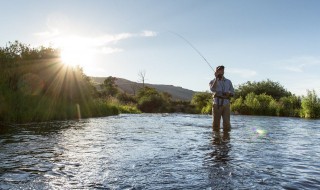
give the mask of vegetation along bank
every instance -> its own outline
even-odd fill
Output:
[[[103,82],[97,86],[92,79],[84,74],[82,68],[69,66],[62,63],[59,50],[49,47],[32,48],[28,45],[16,41],[12,43],[10,41],[6,47],[0,47],[0,121],[3,123],[22,123],[85,118],[114,115],[121,113],[174,113],[172,112],[199,114],[211,114],[212,102],[211,92],[195,92],[191,100],[181,100],[173,99],[171,94],[164,92],[159,92],[155,88],[142,84],[135,86],[135,94],[130,94],[122,90],[115,84],[116,78],[111,76],[106,78]],[[248,82],[236,87],[235,95],[231,101],[231,109],[236,114],[298,117],[309,118],[320,118],[320,101],[315,91],[311,90],[307,90],[307,96],[297,96],[288,91],[278,83],[270,80],[258,82]]]

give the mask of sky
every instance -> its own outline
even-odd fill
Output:
[[[211,68],[220,65],[225,65],[225,77],[231,80],[235,88],[248,81],[257,82],[269,79],[280,84],[289,91],[297,95],[306,95],[307,90],[315,90],[319,95],[320,87],[320,1],[316,0],[170,0],[22,0],[0,0],[1,5],[0,20],[0,46],[5,47],[8,43],[17,40],[33,47],[48,46],[61,49],[61,56],[65,63],[71,64],[79,64],[87,75],[104,77],[111,76],[123,78],[134,81],[140,81],[139,73],[145,72],[145,82],[155,84],[168,84],[185,88],[196,91],[209,91],[208,82],[214,78],[214,72]],[[204,58],[208,61],[211,67],[207,63]]]

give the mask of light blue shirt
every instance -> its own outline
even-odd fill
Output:
[[[210,88],[210,90],[214,93],[212,94],[217,94],[219,96],[223,96],[223,93],[229,92],[230,93],[233,95],[234,95],[234,89],[231,81],[228,79],[224,77],[220,80],[216,79],[211,80],[209,84]],[[220,104],[225,105],[230,104],[230,100],[228,99],[223,99],[222,103],[220,98],[215,97],[213,103],[216,104]],[[212,85],[215,83],[215,80],[218,80],[216,86]],[[219,101],[220,99],[220,103]]]

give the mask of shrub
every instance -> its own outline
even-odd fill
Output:
[[[252,92],[253,93],[249,93],[245,98],[244,103],[245,105],[248,109],[248,114],[251,115],[258,113],[259,107],[260,109],[260,104],[257,98],[256,99],[256,95]]]
[[[277,104],[275,100],[270,95],[266,95],[265,93],[257,95],[256,96],[256,97],[259,103],[259,109],[256,110],[258,115],[262,115],[275,116],[277,112]]]
[[[212,106],[213,108],[212,103],[208,103],[205,107],[202,108],[201,113],[202,114],[212,114]]]
[[[231,111],[235,113],[236,114],[249,114],[248,108],[249,107],[244,104],[244,100],[242,96],[240,96],[240,97],[234,100],[231,105]]]
[[[297,117],[299,116],[299,114],[301,107],[301,101],[299,97],[292,95],[293,96],[289,96],[280,98],[279,103],[279,111],[278,109],[279,116]]]
[[[239,85],[239,87],[235,89],[235,98],[239,98],[240,96],[245,97],[250,93],[253,93],[257,95],[264,94],[272,96],[275,100],[279,100],[282,97],[291,95],[291,93],[287,91],[284,87],[277,82],[274,82],[268,79],[269,80],[258,82],[251,82],[249,81],[243,84]]]
[[[164,104],[165,103],[161,96],[157,95],[153,95],[149,96],[144,96],[141,98],[139,100],[138,104],[138,108],[143,112],[150,113],[165,112],[166,110]]]
[[[82,68],[78,67],[69,67],[61,63],[59,51],[51,48],[43,48],[35,49],[17,42],[9,43],[9,47],[0,48],[0,117],[0,122],[21,123],[56,120],[75,119],[83,117],[104,116],[118,114],[119,111],[117,107],[102,101],[97,101],[94,99],[96,91],[89,79],[83,72]]]
[[[171,104],[169,112],[180,113],[188,113],[193,114],[197,113],[195,108],[193,104],[192,106],[189,101],[171,101],[170,106]]]
[[[198,92],[194,94],[191,101],[191,104],[195,106],[197,113],[209,113],[212,111],[209,111],[211,105],[212,108],[212,94],[208,92]]]
[[[120,113],[126,113],[137,114],[142,112],[134,105],[131,105],[130,104],[126,105],[120,105],[119,108]]]
[[[309,91],[308,89],[307,94],[307,96],[302,98],[301,106],[302,108],[300,114],[301,117],[306,118],[319,118],[320,116],[320,100],[313,89],[313,91]]]
[[[134,96],[130,95],[126,93],[118,93],[116,97],[121,103],[122,104],[126,104],[137,103],[137,101]]]

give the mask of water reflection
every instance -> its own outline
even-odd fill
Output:
[[[231,148],[230,139],[230,131],[225,131],[227,130],[222,131],[218,130],[213,130],[212,133],[212,138],[210,142],[211,144],[212,150],[209,154],[207,158],[210,162],[207,162],[209,183],[212,189],[233,189],[232,177],[233,169],[232,164],[228,162],[232,161],[231,160],[230,153]]]
[[[230,160],[229,156],[230,144],[229,145],[230,139],[230,133],[229,131],[225,131],[221,132],[218,130],[213,130],[212,141],[213,149],[213,153],[212,151],[211,156],[216,162],[220,162],[225,163]]]

